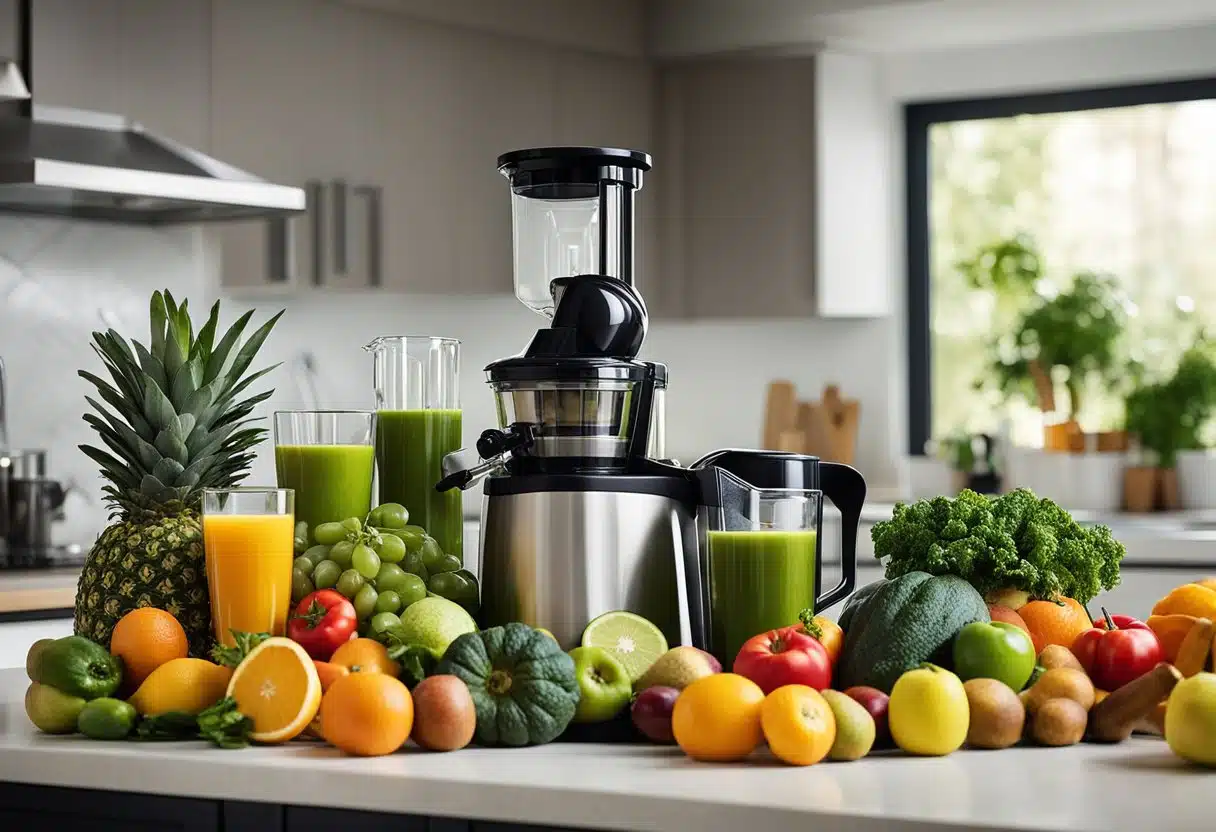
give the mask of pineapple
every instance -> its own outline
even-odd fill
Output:
[[[201,489],[230,487],[244,479],[254,455],[251,449],[265,437],[266,428],[250,426],[260,420],[248,418],[256,405],[271,396],[272,390],[238,401],[249,385],[275,368],[245,373],[282,312],[265,323],[242,344],[238,342],[253,313],[243,314],[216,343],[219,303],[215,303],[203,328],[194,334],[185,300],[178,306],[168,291],[154,293],[151,302],[151,339],[147,347],[135,340],[129,344],[113,330],[93,333],[93,344],[113,382],[83,370],[78,374],[94,385],[105,404],[86,396],[94,412],[83,415],[108,450],[84,445],[80,449],[101,466],[112,521],[92,547],[79,580],[75,609],[75,632],[107,646],[115,623],[132,608],[147,606],[163,608],[178,618],[186,631],[192,656],[206,657],[213,640],[199,513]]]

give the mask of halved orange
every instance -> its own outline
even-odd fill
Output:
[[[253,720],[253,730],[250,736],[255,742],[276,743],[289,741],[304,731],[318,712],[322,694],[321,683],[313,660],[298,643],[283,637],[272,637],[257,646],[235,670],[228,686],[227,695],[235,699],[240,712]]]

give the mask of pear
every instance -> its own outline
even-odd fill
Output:
[[[850,761],[860,759],[869,753],[874,744],[876,736],[876,727],[875,722],[869,711],[860,703],[844,693],[826,688],[821,694],[831,709],[835,718],[836,730],[835,740],[827,755],[829,760],[842,761]]]
[[[635,684],[634,689],[639,692],[658,685],[682,690],[688,685],[701,678],[721,672],[721,663],[710,654],[697,648],[689,646],[680,646],[669,650],[657,659]]]

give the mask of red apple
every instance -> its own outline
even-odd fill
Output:
[[[1019,614],[1015,610],[1001,604],[988,603],[988,608],[991,620],[995,622],[998,621],[1008,623],[1020,628],[1028,634],[1030,633],[1028,626]]]
[[[681,692],[675,688],[665,686],[654,686],[641,691],[637,696],[631,708],[631,717],[634,724],[641,733],[653,742],[667,744],[673,743],[672,715],[675,703]]]
[[[854,686],[843,691],[843,693],[856,701],[864,707],[874,719],[876,732],[875,743],[880,743],[889,738],[888,713],[889,696],[876,688],[865,686]]]

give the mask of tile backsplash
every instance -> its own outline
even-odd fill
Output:
[[[0,351],[9,375],[9,433],[14,446],[49,448],[52,475],[79,488],[69,496],[66,522],[56,526],[56,540],[89,544],[106,521],[96,466],[75,447],[95,437],[81,418],[90,387],[76,375],[78,368],[101,369],[90,347],[90,332],[112,326],[127,335],[146,339],[148,295],[166,286],[198,307],[199,315],[219,293],[213,235],[196,227],[156,229],[0,216]],[[891,375],[886,372],[890,321],[799,320],[726,322],[683,322],[659,320],[652,323],[644,354],[670,366],[667,422],[668,452],[686,462],[715,447],[755,446],[760,434],[766,384],[775,377],[790,378],[808,396],[832,381],[863,402],[858,464],[873,484],[892,485],[894,467],[890,420]],[[288,310],[263,350],[260,364],[284,363],[270,378],[276,392],[262,412],[310,406],[313,385],[324,407],[371,407],[371,359],[360,348],[375,336],[390,334],[437,334],[463,339],[461,391],[466,443],[495,422],[493,402],[481,369],[490,361],[521,350],[542,320],[507,294],[485,298],[364,294],[311,294],[273,300],[225,299],[225,322],[253,306],[257,322],[281,308]],[[250,484],[274,481],[273,455],[265,444],[249,479]],[[469,492],[465,506],[474,510],[480,498]],[[310,385],[304,364],[311,364],[317,376]]]

